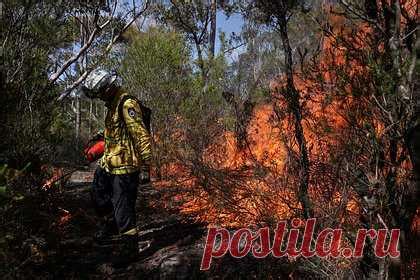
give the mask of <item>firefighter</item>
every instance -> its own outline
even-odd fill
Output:
[[[151,137],[144,120],[141,103],[135,98],[123,91],[117,81],[117,76],[104,70],[94,70],[86,79],[82,86],[82,90],[88,98],[98,98],[105,102],[107,110],[104,133],[105,144],[104,153],[95,172],[91,195],[97,214],[103,218],[101,230],[95,235],[98,240],[106,239],[114,235],[136,237],[136,218],[135,207],[137,196],[137,188],[141,180],[145,182],[149,180],[149,169],[151,154]]]

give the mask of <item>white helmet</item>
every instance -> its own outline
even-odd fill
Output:
[[[107,71],[100,69],[96,69],[89,74],[85,80],[82,85],[82,91],[87,97],[92,98],[98,97],[99,94],[107,90],[111,85],[116,84],[117,75],[111,73]]]

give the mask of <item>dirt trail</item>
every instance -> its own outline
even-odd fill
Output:
[[[270,258],[258,260],[249,256],[239,259],[234,259],[227,254],[222,258],[214,259],[210,271],[199,271],[205,240],[206,226],[197,224],[179,213],[176,208],[170,209],[168,205],[176,205],[169,202],[173,194],[159,192],[150,185],[141,185],[138,190],[137,215],[139,254],[134,260],[121,257],[120,243],[101,245],[96,242],[93,237],[97,229],[97,219],[94,213],[90,197],[90,190],[94,170],[75,171],[69,180],[58,188],[54,187],[47,196],[43,195],[39,201],[43,206],[39,209],[49,209],[50,213],[42,213],[42,226],[25,240],[19,250],[26,256],[21,264],[12,269],[10,273],[2,278],[7,279],[286,279],[291,272],[287,260]],[[43,211],[37,211],[37,202],[29,198],[26,203],[33,202],[32,215],[36,219]],[[274,278],[266,275],[277,275]],[[38,223],[32,218],[31,222]]]
[[[203,247],[203,238],[205,231],[205,227],[192,223],[187,222],[174,212],[160,206],[161,195],[150,185],[143,185],[139,187],[137,205],[140,255],[134,260],[127,260],[118,256],[118,245],[99,245],[94,241],[93,236],[96,229],[96,220],[90,200],[89,188],[93,179],[93,170],[87,171],[75,171],[64,188],[63,193],[65,204],[63,208],[69,215],[68,221],[63,221],[63,237],[59,240],[58,249],[49,258],[48,267],[54,267],[54,278],[58,277],[68,279],[80,278],[87,279],[121,278],[138,279],[191,279],[192,275],[196,275],[195,279],[199,278],[199,264]]]

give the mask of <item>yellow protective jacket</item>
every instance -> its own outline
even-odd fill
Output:
[[[105,128],[104,132],[105,144],[105,151],[100,163],[101,167],[112,174],[127,174],[139,171],[142,165],[148,165],[151,157],[151,137],[144,124],[142,119],[142,115],[140,107],[136,99],[131,98],[125,99],[124,104],[120,104],[127,93],[119,91],[110,103],[111,104],[107,104],[108,110],[105,121]],[[122,105],[122,115],[120,107]]]

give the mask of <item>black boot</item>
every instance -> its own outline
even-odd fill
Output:
[[[135,259],[139,255],[138,238],[137,234],[137,230],[138,229],[134,228],[120,235],[121,240],[120,255],[121,257],[127,259],[125,260],[130,260]]]
[[[109,240],[113,238],[113,236],[118,234],[118,228],[115,221],[113,217],[105,217],[101,223],[100,228],[95,234],[95,239],[99,242],[103,242],[107,240]]]

